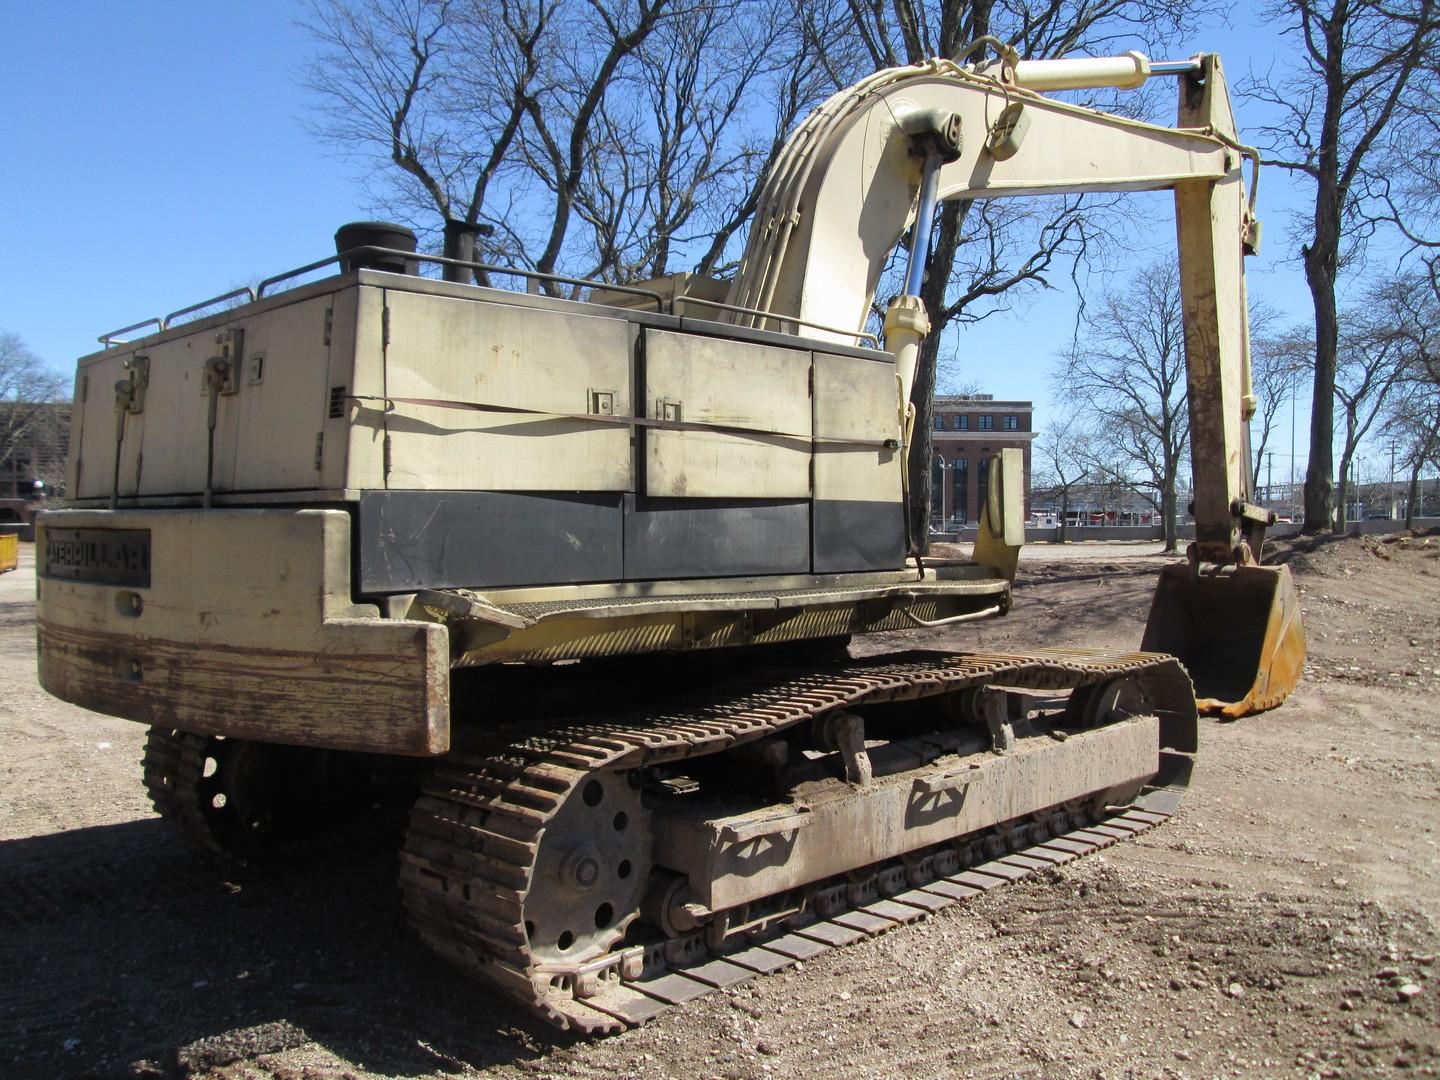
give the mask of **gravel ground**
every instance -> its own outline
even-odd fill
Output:
[[[1233,724],[1204,721],[1198,777],[1178,818],[1136,840],[771,977],[714,994],[622,1036],[582,1043],[534,1026],[519,1010],[454,975],[408,936],[393,885],[393,852],[361,851],[278,878],[232,870],[187,851],[150,812],[138,781],[142,728],[52,701],[34,683],[31,549],[20,571],[0,577],[0,919],[0,1076],[292,1078],[491,1076],[670,1077],[928,1076],[1144,1077],[1435,1075],[1440,1069],[1440,988],[1435,961],[1440,875],[1437,751],[1440,747],[1440,537],[1329,541],[1282,550],[1297,578],[1312,648],[1303,686],[1280,710]],[[865,641],[857,652],[926,644],[958,648],[1136,644],[1159,557],[1146,553],[1026,560],[1012,615],[1002,621]]]

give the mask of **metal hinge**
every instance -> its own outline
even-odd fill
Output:
[[[387,306],[382,309],[382,346],[388,346],[391,339],[391,310]]]
[[[324,430],[318,432],[315,440],[314,461],[313,468],[317,471],[322,469]]]
[[[331,339],[333,323],[333,308],[326,307],[324,314],[323,339],[323,344],[327,346],[331,345]]]
[[[387,483],[391,472],[391,436],[387,431],[382,441],[382,463],[383,475]]]
[[[238,379],[240,363],[244,348],[244,330],[240,328],[231,328],[216,333],[215,340],[218,350],[217,354],[208,358],[203,368],[200,389],[204,396],[232,395],[238,392]]]
[[[145,393],[148,386],[149,360],[148,355],[138,354],[127,359],[124,363],[124,368],[127,378],[116,383],[117,399],[117,408],[122,408],[126,413],[137,414],[143,412]],[[88,391],[88,376],[85,381],[85,390]]]

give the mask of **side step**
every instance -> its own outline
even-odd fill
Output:
[[[639,978],[603,984],[593,995],[564,1002],[566,1012],[594,1010],[618,1022],[618,1030],[648,1022],[673,1007],[761,975],[766,975],[922,919],[975,895],[1031,877],[1037,872],[1059,866],[1142,833],[1168,820],[1178,800],[1176,792],[1158,788],[1106,818],[1102,823],[1078,829],[897,894],[797,928],[787,927],[736,951],[711,954],[692,964],[649,970]]]

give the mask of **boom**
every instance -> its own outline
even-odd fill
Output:
[[[766,182],[757,216],[729,301],[736,306],[772,313],[815,337],[846,341],[865,324],[887,257],[919,218],[905,294],[892,300],[886,319],[887,342],[897,358],[903,401],[908,401],[920,339],[930,331],[918,293],[932,207],[938,201],[1097,191],[1174,190],[1183,300],[1196,532],[1190,565],[1246,566],[1259,562],[1264,530],[1274,515],[1252,504],[1247,425],[1253,413],[1243,258],[1257,247],[1259,228],[1241,174],[1247,151],[1240,143],[1218,56],[1207,54],[1169,68],[1180,75],[1178,126],[1169,129],[1048,99],[1027,86],[1060,89],[1099,85],[1136,86],[1151,73],[1149,61],[1135,53],[1099,60],[1006,63],[978,72],[943,59],[878,73],[833,96],[792,135]],[[1284,681],[1292,685],[1303,649],[1297,608],[1284,604],[1272,651],[1288,651]],[[1276,597],[1292,596],[1285,577],[1277,583]],[[1146,645],[1177,644],[1172,633]],[[768,326],[770,320],[748,315],[743,321]]]

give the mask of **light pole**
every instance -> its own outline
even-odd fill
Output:
[[[1299,516],[1295,500],[1295,403],[1296,389],[1295,382],[1292,378],[1290,390],[1290,465],[1289,488],[1289,503],[1290,515],[1293,520]]]

